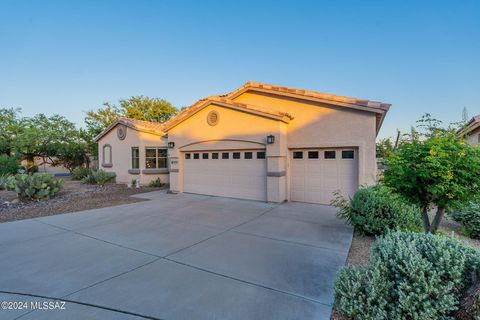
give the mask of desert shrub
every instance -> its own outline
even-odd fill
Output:
[[[17,158],[5,155],[0,155],[0,175],[16,174],[19,167],[18,159]]]
[[[480,199],[475,199],[466,203],[457,204],[454,208],[452,208],[449,214],[453,219],[462,225],[463,230],[466,235],[472,238],[480,239]]]
[[[479,276],[480,264],[480,252],[476,249],[463,244],[455,239],[426,234],[407,232],[393,232],[378,239],[372,249],[368,265],[361,267],[349,266],[344,268],[338,273],[335,281],[336,309],[341,313],[355,320],[406,319],[451,319],[451,314],[456,310],[463,291],[467,289],[471,284],[472,275]]]
[[[160,178],[159,177],[154,180],[153,180],[149,183],[149,187],[161,187],[165,184],[163,183],[162,183]]]
[[[60,191],[63,186],[63,180],[54,178],[54,176],[50,174],[38,174],[34,175],[20,174],[13,177],[8,183],[12,184],[8,187],[17,193],[17,197],[22,200],[46,200],[52,197]]]
[[[88,184],[96,184],[96,182],[95,177],[91,174],[90,174],[86,176],[81,180],[83,182],[81,183]]]
[[[78,167],[74,169],[73,169],[71,173],[71,176],[72,180],[81,180],[90,174],[91,174],[91,169],[82,167]]]
[[[389,188],[382,186],[375,186],[360,189],[356,192],[352,199],[346,199],[338,193],[332,204],[339,209],[337,216],[345,220],[363,234],[372,235],[379,235],[384,234],[390,230],[417,231],[421,231],[421,221],[419,208],[409,203],[399,195],[393,192]]]
[[[103,170],[100,170],[96,171],[92,171],[91,175],[94,177],[95,181],[98,185],[104,186],[106,183],[114,181],[116,177],[116,174],[113,172],[108,172]]]
[[[96,171],[92,171],[86,176],[82,179],[82,183],[89,184],[97,184],[103,186],[107,183],[110,182],[114,182],[117,175],[113,172],[109,172],[102,170],[98,170]]]
[[[0,190],[6,190],[7,188],[7,182],[10,176],[9,174],[0,174]]]

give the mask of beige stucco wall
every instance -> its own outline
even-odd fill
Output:
[[[240,102],[267,107],[291,114],[295,118],[287,126],[287,148],[332,147],[358,147],[359,153],[359,185],[371,185],[376,183],[376,148],[375,144],[376,136],[376,118],[374,113],[341,107],[326,106],[319,103],[313,103],[271,95],[246,92],[234,99]]]
[[[146,185],[151,181],[159,177],[165,183],[169,183],[169,177],[168,172],[161,174],[145,174],[141,172],[145,169],[145,147],[166,147],[167,143],[166,138],[163,138],[157,135],[137,131],[127,127],[127,133],[124,140],[120,140],[117,136],[116,128],[114,128],[98,141],[99,153],[99,167],[103,170],[116,173],[116,179],[117,183],[130,183],[134,179],[139,179],[142,185]],[[131,147],[139,147],[140,159],[140,174],[132,174],[128,172],[131,167]],[[103,147],[107,144],[111,145],[112,149],[112,167],[105,167],[101,165],[105,162],[103,158]]]
[[[269,108],[289,113],[294,117],[288,124],[278,121],[251,114],[214,105],[210,105],[168,131],[169,141],[175,142],[175,148],[169,151],[171,162],[170,184],[173,191],[183,191],[183,158],[180,152],[196,146],[197,150],[232,149],[238,148],[246,141],[252,142],[251,147],[256,143],[265,144],[267,135],[273,134],[276,138],[275,143],[267,146],[267,172],[272,173],[286,172],[284,176],[267,176],[267,192],[269,201],[280,202],[289,199],[289,150],[296,148],[349,147],[358,147],[359,159],[359,175],[358,180],[360,185],[370,185],[376,183],[376,159],[375,155],[376,121],[375,113],[310,103],[299,100],[285,99],[269,95],[245,93],[236,98],[235,100],[253,105]],[[219,123],[215,126],[210,126],[207,122],[207,114],[212,110],[216,110],[219,114]],[[204,141],[200,145],[194,143]]]
[[[479,139],[480,131],[480,127],[471,132],[466,138],[467,143],[473,146],[475,146],[479,145]]]

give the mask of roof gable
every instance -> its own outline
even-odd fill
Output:
[[[249,81],[241,87],[223,96],[221,96],[232,100],[246,92],[253,92],[266,93],[279,96],[280,97],[286,97],[315,102],[364,111],[376,113],[376,118],[377,134],[380,129],[385,116],[391,105],[386,103],[368,100],[335,95],[306,90],[303,90]]]
[[[458,134],[462,136],[468,135],[470,133],[480,127],[480,115],[476,115],[478,116],[475,116],[467,123],[465,127],[458,131]]]
[[[181,123],[208,106],[213,105],[248,113],[274,120],[288,123],[294,117],[286,113],[264,107],[255,106],[234,101],[225,97],[211,96],[200,100],[171,119],[164,124],[164,129],[167,131]]]
[[[125,125],[125,126],[137,131],[144,132],[160,136],[166,135],[163,124],[156,122],[152,122],[134,119],[122,117],[118,118],[103,131],[93,139],[96,143],[104,136],[108,133],[115,127],[120,124]]]

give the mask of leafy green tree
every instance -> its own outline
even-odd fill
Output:
[[[376,145],[377,151],[377,158],[386,158],[392,154],[403,142],[403,136],[400,130],[397,129],[397,133],[395,138],[392,142],[392,139],[388,138],[382,139],[378,141]]]
[[[430,233],[436,232],[443,217],[445,210],[458,201],[465,201],[480,192],[480,148],[476,148],[466,144],[464,140],[457,135],[455,128],[442,128],[440,122],[427,115],[420,122],[419,129],[426,131],[423,133],[413,130],[409,140],[401,145],[387,160],[387,169],[384,173],[384,183],[392,188],[420,207],[425,232]],[[432,222],[428,213],[435,206],[437,210]]]
[[[153,122],[158,122],[162,123],[170,119],[174,115],[179,111],[169,102],[164,99],[154,98],[150,98],[143,96],[134,96],[128,99],[123,99],[119,101],[121,110],[124,110],[125,117],[141,120]]]
[[[23,125],[22,120],[20,117],[20,109],[16,109],[12,108],[8,109],[4,108],[0,110],[0,154],[5,154],[10,155],[14,152],[13,148],[13,144],[17,136],[22,129]]]
[[[24,118],[22,130],[18,134],[12,146],[21,156],[21,160],[27,160],[27,170],[32,166],[35,157],[41,157],[44,163],[48,163],[54,166],[64,165],[71,170],[75,167],[83,164],[78,160],[83,158],[85,163],[86,153],[86,144],[80,135],[74,124],[62,116],[56,115],[48,117],[43,114],[39,114],[31,118]]]
[[[165,122],[175,115],[178,111],[171,103],[164,99],[156,98],[151,98],[143,96],[133,96],[128,99],[121,99],[118,106],[107,103],[104,103],[102,107],[95,111],[93,110],[87,111],[85,119],[86,129],[81,132],[82,137],[88,144],[88,152],[93,155],[98,155],[98,145],[92,140],[118,118],[123,117],[153,122]]]

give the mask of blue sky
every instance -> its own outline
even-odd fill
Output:
[[[41,112],[48,114],[61,114],[82,126],[85,111],[99,107],[104,102],[115,102],[133,95],[143,95],[165,98],[178,107],[186,106],[205,96],[231,91],[249,80],[318,91],[391,103],[392,107],[379,137],[393,135],[396,128],[406,130],[427,111],[445,122],[460,121],[463,107],[467,108],[470,115],[480,114],[480,1],[281,1],[149,1],[145,0],[89,1],[17,1],[0,0],[0,107],[20,107],[26,116]]]

